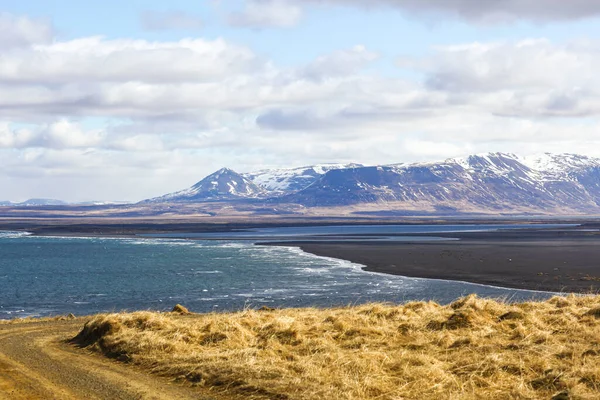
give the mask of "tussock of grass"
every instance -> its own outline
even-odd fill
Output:
[[[190,314],[189,310],[185,307],[179,304],[176,304],[172,310],[171,312],[181,314],[183,315]]]
[[[145,367],[156,373],[191,382],[244,398],[307,399],[549,399],[600,399],[600,296],[554,298],[548,301],[511,304],[470,296],[445,307],[432,302],[413,302],[398,306],[377,304],[331,309],[246,310],[242,312],[185,316],[146,312],[100,315],[88,322],[74,341],[113,357]]]

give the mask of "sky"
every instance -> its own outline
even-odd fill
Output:
[[[476,153],[501,151],[526,155],[543,152],[600,155],[600,0],[179,0],[106,0],[100,3],[69,0],[0,0],[0,200],[22,201],[31,198],[52,198],[70,201],[137,201],[186,188],[223,166],[242,172],[268,168],[343,162],[378,164],[439,160]]]

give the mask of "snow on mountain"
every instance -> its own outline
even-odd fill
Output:
[[[550,177],[555,177],[558,175],[565,177],[568,173],[572,172],[600,166],[600,159],[576,154],[560,154],[543,153],[521,157],[519,159],[522,163],[532,169],[545,174]]]
[[[79,202],[71,203],[71,205],[80,206],[105,206],[118,205],[122,205],[131,204],[131,202],[125,201],[82,201],[84,202]]]
[[[148,200],[150,202],[183,202],[213,200],[229,200],[254,198],[258,198],[265,195],[265,191],[248,179],[234,171],[227,168],[223,168],[208,176],[191,187],[174,193]]]
[[[154,202],[189,202],[242,200],[264,201],[271,206],[279,204],[293,204],[305,207],[338,207],[371,204],[373,208],[401,210],[405,208],[450,212],[546,212],[555,213],[600,212],[600,159],[572,154],[543,154],[524,157],[507,153],[485,153],[435,162],[366,166],[355,164],[328,164],[286,169],[264,170],[241,175],[225,168],[209,176],[188,189],[150,200]]]
[[[501,153],[488,153],[436,162],[404,164],[330,171],[312,185],[292,195],[286,196],[281,200],[311,207],[328,207],[369,203],[388,204],[418,204],[432,208],[441,207],[458,210],[471,209],[480,209],[496,211],[525,210],[597,210],[600,203],[600,169],[597,159],[564,155],[531,158],[527,166],[517,155]]]
[[[257,185],[264,188],[273,195],[280,195],[299,191],[307,187],[316,181],[323,175],[329,171],[337,169],[355,168],[364,167],[360,164],[349,163],[351,164],[321,164],[294,168],[274,169],[267,169],[244,174],[242,175]]]
[[[13,204],[11,205],[18,206],[59,206],[68,205],[68,203],[60,200],[50,199],[30,199],[20,203]]]

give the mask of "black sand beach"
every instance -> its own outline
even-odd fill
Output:
[[[596,293],[600,291],[600,240],[527,240],[521,241],[489,240],[464,240],[455,242],[417,243],[372,243],[368,242],[347,244],[339,243],[310,243],[298,244],[303,250],[317,255],[338,258],[365,265],[367,271],[414,277],[463,281],[512,288],[561,292]]]

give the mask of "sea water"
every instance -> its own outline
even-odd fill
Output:
[[[446,303],[472,292],[482,296],[507,298],[513,300],[550,298],[550,293],[508,289],[459,282],[401,277],[362,271],[362,266],[345,261],[311,255],[293,247],[258,246],[247,240],[191,240],[168,238],[142,238],[136,239],[40,237],[11,232],[0,232],[0,319],[73,313],[77,315],[126,310],[169,310],[179,302],[195,312],[236,310],[266,305],[271,307],[338,306],[377,301],[400,303],[412,300],[433,300]]]

